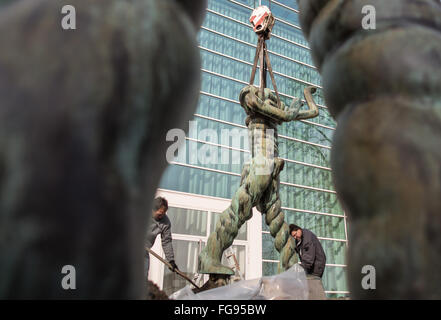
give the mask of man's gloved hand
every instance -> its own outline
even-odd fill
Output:
[[[169,262],[172,268],[168,268],[173,272],[176,270],[180,270],[179,269],[174,260],[173,260],[169,261]]]

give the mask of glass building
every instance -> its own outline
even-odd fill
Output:
[[[214,227],[219,214],[229,206],[232,197],[239,186],[242,166],[249,159],[248,136],[245,120],[246,116],[238,101],[239,92],[249,81],[256,48],[257,37],[248,21],[252,11],[258,5],[268,5],[276,18],[272,34],[267,44],[276,81],[282,101],[289,105],[294,97],[302,97],[305,86],[314,85],[319,87],[315,99],[319,106],[319,116],[313,119],[286,123],[279,127],[279,156],[285,159],[285,167],[280,176],[281,183],[280,194],[286,222],[296,224],[312,231],[318,236],[327,255],[327,262],[323,282],[328,297],[340,297],[348,295],[346,280],[346,267],[347,227],[345,214],[338,202],[331,178],[330,159],[331,140],[336,125],[325,106],[321,90],[321,78],[312,61],[308,44],[299,27],[298,8],[295,0],[262,1],[244,0],[209,0],[206,17],[198,36],[199,47],[202,60],[202,82],[198,107],[191,122],[184,144],[175,154],[175,158],[164,173],[157,194],[166,197],[169,202],[168,215],[172,221],[173,243],[177,263],[180,269],[196,279],[198,255]],[[279,256],[273,245],[273,239],[261,214],[254,208],[254,215],[242,228],[232,247],[239,265],[240,274],[246,279],[276,274]],[[169,294],[186,285],[185,281],[169,271],[156,258],[151,258],[150,278]],[[159,236],[153,249],[162,254]],[[225,263],[232,263],[232,258],[225,258]],[[267,84],[271,87],[271,81],[267,78]],[[258,73],[255,83],[259,84]]]

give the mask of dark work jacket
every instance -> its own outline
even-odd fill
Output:
[[[322,277],[325,268],[326,260],[326,256],[324,251],[318,239],[315,234],[310,231],[306,229],[302,229],[302,237],[301,241],[295,240],[296,246],[295,250],[299,254],[301,265],[305,270],[307,274],[311,274],[317,276]]]
[[[166,214],[162,219],[158,221],[151,216],[150,225],[147,231],[146,240],[146,244],[145,242],[146,247],[151,248],[153,245],[157,236],[160,234],[161,235],[162,247],[166,257],[168,261],[174,260],[174,255],[172,243],[171,223]]]

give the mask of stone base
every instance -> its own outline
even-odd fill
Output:
[[[327,299],[322,282],[321,278],[316,276],[307,275],[308,293],[308,300],[325,300]]]

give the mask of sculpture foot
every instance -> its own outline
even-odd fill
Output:
[[[223,265],[219,262],[215,261],[211,258],[207,258],[205,259],[201,259],[199,265],[199,273],[204,274],[219,274],[230,275],[234,275],[235,273],[232,269],[224,265]]]
[[[220,274],[210,274],[209,279],[202,287],[192,289],[193,293],[197,293],[228,285],[231,282],[230,275]]]

